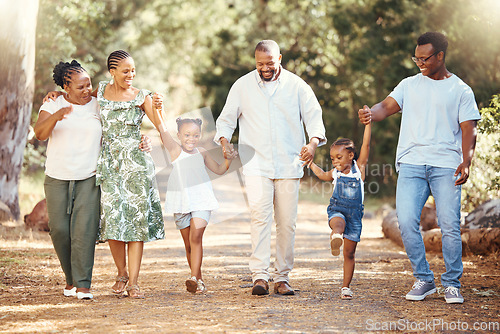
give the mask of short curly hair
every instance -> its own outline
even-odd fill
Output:
[[[443,51],[444,54],[446,54],[448,43],[446,36],[444,34],[437,32],[427,32],[423,34],[417,39],[417,45],[433,44],[432,45],[434,49],[436,53],[437,52]]]
[[[86,72],[84,68],[75,60],[72,60],[71,63],[67,62],[60,62],[54,67],[53,72],[53,79],[56,84],[62,88],[71,82],[71,76],[76,73]]]

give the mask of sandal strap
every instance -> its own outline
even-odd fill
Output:
[[[122,282],[126,284],[128,282],[129,278],[128,276],[117,276],[116,278],[116,282]]]
[[[140,292],[140,287],[137,285],[130,285],[125,289],[128,291],[135,291]]]

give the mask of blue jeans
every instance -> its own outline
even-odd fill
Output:
[[[424,165],[401,164],[397,183],[396,200],[397,215],[402,238],[406,252],[411,263],[414,275],[417,279],[429,282],[434,280],[434,276],[426,259],[423,239],[419,228],[421,212],[430,193],[435,199],[438,223],[442,233],[442,251],[445,264],[446,272],[441,275],[441,282],[444,287],[452,286],[460,289],[460,280],[463,272],[462,255],[462,245],[460,229],[460,218],[461,186],[455,186],[455,182],[458,177],[454,177],[455,169],[436,167]]]

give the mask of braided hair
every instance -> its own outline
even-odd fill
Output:
[[[357,160],[358,156],[358,155],[356,152],[355,146],[353,141],[351,139],[345,138],[341,138],[337,140],[331,145],[330,149],[335,146],[344,146],[345,149],[354,154],[353,160]]]
[[[71,63],[65,62],[60,62],[54,67],[53,72],[53,79],[56,84],[62,88],[71,82],[71,75],[78,73],[85,72],[85,70],[76,60],[72,60]]]
[[[186,118],[182,119],[181,117],[178,117],[176,120],[178,130],[179,132],[183,124],[192,123],[197,124],[201,131],[201,128],[202,120],[199,118],[194,119],[190,118]]]
[[[123,50],[116,50],[118,51],[113,51],[108,57],[107,62],[107,66],[108,70],[115,69],[117,68],[119,62],[124,59],[131,57],[131,55],[125,51]]]

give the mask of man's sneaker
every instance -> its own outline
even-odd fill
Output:
[[[414,284],[411,291],[406,295],[406,299],[409,300],[418,301],[422,300],[427,296],[431,294],[436,292],[436,287],[434,281],[430,282],[420,281],[422,280],[417,280]]]
[[[464,299],[460,292],[458,288],[450,286],[445,288],[445,299],[447,303],[463,303],[464,301]]]

